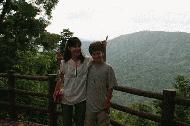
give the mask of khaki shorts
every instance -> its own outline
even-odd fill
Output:
[[[86,112],[85,119],[85,125],[83,126],[110,126],[110,121],[108,113],[105,112],[105,111],[102,111],[98,112]]]

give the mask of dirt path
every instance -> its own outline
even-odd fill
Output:
[[[6,119],[7,120],[3,119],[0,119],[0,126],[46,126],[48,125],[44,125],[36,123],[24,121],[19,120],[17,121],[13,121]]]

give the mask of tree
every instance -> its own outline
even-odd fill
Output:
[[[190,80],[187,78],[181,75],[178,75],[175,79],[174,87],[175,87],[177,92],[177,96],[179,96],[185,98],[190,98]],[[181,120],[179,121],[190,123],[190,107],[186,106],[176,106],[175,117],[178,119],[176,120]]]
[[[51,17],[51,12],[53,8],[54,8],[58,1],[59,0],[27,0],[27,2],[24,0],[1,0],[0,3],[0,16],[0,64],[2,65],[0,68],[0,72],[5,72],[13,67],[18,61],[17,52],[20,51],[24,51],[22,52],[29,51],[38,50],[38,45],[41,45],[45,47],[45,49],[50,49],[52,45],[48,42],[40,41],[43,43],[40,43],[39,39],[44,40],[45,40],[45,37],[54,36],[49,33],[47,33],[45,29],[48,25],[49,23],[48,19],[52,18]]]
[[[37,14],[43,16],[42,13],[45,13],[43,14],[49,17],[47,18],[51,18],[51,14],[52,10],[58,2],[58,0],[27,0],[27,3],[26,0],[0,0],[0,7],[2,11],[1,10],[0,19],[0,23],[2,23],[5,19],[6,21],[6,17],[12,13],[12,11],[18,11],[16,10],[20,7],[18,6],[16,6],[20,3],[25,3],[30,4],[34,7],[39,10],[40,13]]]
[[[42,33],[40,37],[36,39],[36,43],[38,43],[41,47],[42,45],[43,51],[50,51],[58,48],[59,45],[58,45],[61,38],[61,36],[60,35],[47,32],[43,32],[45,33]]]
[[[72,32],[68,29],[63,29],[63,31],[61,33],[61,38],[60,51],[63,55],[64,53],[64,51],[66,43],[70,37],[71,38],[73,36],[73,32]]]
[[[25,52],[20,51],[17,56],[20,60],[19,60],[17,65],[16,63],[13,67],[15,71],[16,70],[19,73],[23,74],[40,75],[45,75],[55,73],[57,72],[57,66],[55,56],[55,52],[51,51],[49,52],[42,52],[40,53],[36,51],[37,52],[32,51],[34,52],[29,51]]]
[[[60,41],[60,35],[48,33],[45,29],[49,24],[51,22],[47,21],[51,18],[51,12],[54,7],[57,4],[58,0],[0,0],[0,62],[1,66],[0,68],[0,72],[5,72],[10,69],[14,69],[17,72],[22,74],[43,75],[50,73],[55,73],[57,66],[55,58],[55,50],[58,46],[58,42]],[[44,82],[38,82],[22,80],[18,80],[15,88],[22,89],[29,89],[30,91],[47,92],[47,85],[41,85],[38,83],[46,83]],[[30,96],[18,96],[17,99],[19,103],[34,104],[41,106],[43,105],[43,107],[47,105],[47,100],[40,98],[34,98]],[[28,113],[22,112],[24,113],[20,113],[24,120],[28,119],[32,119],[38,121],[47,123],[47,117],[44,117],[43,114],[36,115],[32,112]],[[44,52],[39,52],[39,46],[42,46]],[[3,85],[0,81],[0,86]],[[0,115],[2,114],[0,111]]]
[[[181,75],[178,75],[175,79],[175,81],[174,86],[177,91],[177,95],[181,97],[183,97],[190,98],[190,80],[187,78]]]
[[[184,76],[180,75],[178,75],[175,79],[175,83],[173,85],[177,92],[177,96],[184,98],[188,98],[189,100],[190,96],[190,80]],[[176,105],[175,110],[175,116],[176,120],[178,120],[184,122],[190,123],[190,107],[186,106],[184,106]],[[156,113],[159,115],[161,115],[162,111],[162,102],[155,100],[154,102],[153,100],[153,105],[155,108]]]
[[[130,113],[126,113],[116,110],[112,110],[111,108],[111,118],[121,123],[121,124],[133,126],[155,126],[157,125],[153,122],[147,119],[144,119],[140,117],[134,115],[128,114]],[[138,111],[143,112],[153,113],[153,109],[152,106],[151,106],[148,104],[136,103],[138,104],[133,104],[132,103],[131,108]]]
[[[18,51],[17,54],[18,59],[20,59],[18,63],[13,66],[14,70],[19,73],[22,74],[41,75],[46,75],[50,73],[56,73],[57,71],[57,66],[55,58],[55,51],[37,52],[39,51],[28,51],[22,52],[24,51]],[[44,81],[34,81],[29,80],[17,79],[15,84],[16,88],[16,89],[45,93],[47,93],[48,89],[47,81],[43,82]],[[16,98],[17,103],[22,104],[34,105],[38,107],[47,107],[48,103],[46,98],[37,97],[33,97],[29,95],[17,95]],[[34,122],[38,122],[42,124],[47,124],[48,121],[47,114],[38,113],[34,112],[29,112],[26,111],[19,113],[18,118],[24,120],[26,120]],[[0,92],[0,101],[3,100],[7,101],[8,99],[8,94],[5,92]],[[4,79],[0,78],[0,87],[7,87],[7,83],[6,80],[7,78]],[[9,117],[8,113],[1,108],[0,112],[0,116],[3,116],[4,118]]]
[[[133,116],[129,116],[129,122],[131,125],[138,126],[155,126],[156,124],[151,121],[147,119],[144,119],[140,117],[132,115]],[[144,104],[139,103],[138,104],[134,104],[133,103],[132,108],[141,112],[153,113],[153,108],[149,105],[147,103],[147,105],[143,103]]]

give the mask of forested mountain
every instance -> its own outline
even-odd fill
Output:
[[[149,31],[142,31],[130,34],[122,35],[113,39],[108,41],[107,50],[107,62],[112,65],[115,71],[119,84],[146,90],[155,91],[159,92],[166,88],[171,88],[174,81],[174,78],[178,75],[190,76],[190,33],[178,32]],[[87,53],[88,45],[89,47],[89,42],[83,41],[84,52]]]
[[[109,41],[107,48],[107,60],[113,67],[116,73],[119,84],[134,87],[141,89],[149,90],[154,91],[162,91],[162,89],[169,88],[171,87],[175,77],[180,74],[183,75],[190,75],[190,34],[181,32],[173,32],[151,31],[142,31],[137,33],[122,35]]]

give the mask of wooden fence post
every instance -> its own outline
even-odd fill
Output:
[[[48,117],[49,115],[49,122],[48,126],[57,126],[57,118],[56,109],[56,105],[53,100],[53,95],[55,87],[56,81],[55,82],[56,76],[56,74],[48,74],[48,86],[49,98],[48,113],[49,111]]]
[[[171,89],[167,89],[163,90],[163,101],[162,116],[161,120],[162,118],[161,126],[175,126],[174,123],[174,118],[175,104],[175,100],[174,100],[176,95],[176,91]]]
[[[10,106],[9,113],[10,117],[12,120],[16,120],[17,118],[16,107],[15,109],[16,105],[15,107],[16,102],[16,98],[15,95],[16,97],[15,92],[15,80],[14,71],[10,70],[9,72],[8,70],[8,82],[9,96],[9,102]]]

